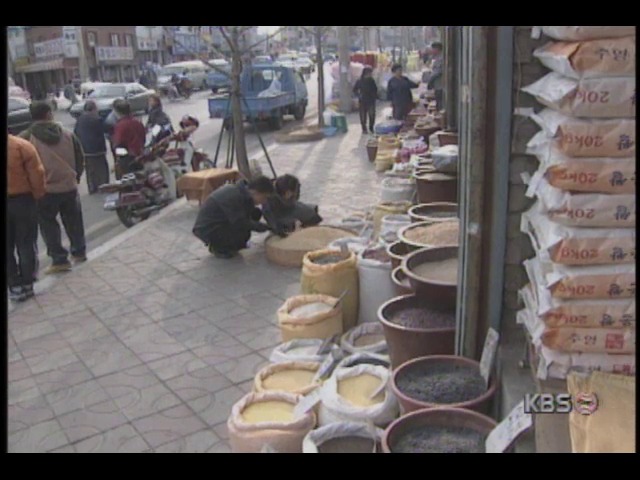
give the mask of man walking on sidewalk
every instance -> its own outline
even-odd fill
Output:
[[[34,296],[33,285],[36,280],[37,270],[37,238],[38,230],[36,201],[45,195],[45,177],[43,165],[35,148],[29,142],[9,134],[8,139],[7,166],[7,254],[8,282],[10,299],[18,303]],[[18,261],[14,258],[17,251]]]
[[[86,173],[89,195],[97,193],[99,186],[109,183],[109,169],[106,154],[107,149],[106,140],[104,134],[104,125],[98,114],[97,104],[93,101],[89,99],[84,106],[84,112],[77,121],[74,132],[80,141],[82,145],[86,160]]]
[[[71,246],[71,254],[75,262],[86,262],[86,245],[82,211],[77,187],[83,173],[85,160],[81,144],[75,135],[54,122],[50,106],[43,102],[36,102],[29,107],[34,121],[31,127],[19,135],[31,142],[38,152],[44,166],[46,179],[46,194],[38,203],[38,221],[47,249],[47,253],[52,259],[52,265],[44,272],[48,274],[71,270],[71,264],[68,257],[69,253],[62,245],[61,230],[57,218],[59,213]]]
[[[392,68],[393,77],[388,81],[387,94],[388,100],[392,102],[393,116],[394,119],[404,121],[413,108],[413,98],[411,90],[420,86],[403,75],[403,70],[401,64],[395,64]]]

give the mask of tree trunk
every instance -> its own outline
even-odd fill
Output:
[[[231,106],[233,122],[233,133],[235,142],[237,166],[241,174],[248,179],[251,179],[251,172],[248,159],[248,155],[245,140],[244,121],[242,111],[241,88],[241,84],[240,80],[242,71],[242,63],[238,27],[234,26],[231,33],[232,47],[232,69],[231,78],[232,86],[230,94]]]
[[[317,51],[318,84],[318,124],[320,128],[324,128],[324,118],[323,114],[325,109],[324,77],[324,65],[322,49],[322,26],[315,26],[315,43]]]

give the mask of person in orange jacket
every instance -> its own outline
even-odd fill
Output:
[[[15,136],[9,134],[8,139],[7,172],[7,260],[9,296],[13,302],[22,302],[34,296],[33,284],[35,283],[37,274],[37,243],[38,227],[37,206],[36,201],[45,195],[45,172],[42,162],[36,149],[31,143]],[[16,251],[18,258],[16,262]]]

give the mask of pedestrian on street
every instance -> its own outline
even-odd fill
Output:
[[[86,244],[82,210],[77,186],[83,173],[85,161],[81,143],[75,135],[54,121],[51,108],[46,102],[35,102],[29,107],[34,122],[31,127],[20,134],[22,138],[29,140],[36,148],[44,166],[46,181],[46,194],[38,201],[38,218],[39,226],[47,248],[47,254],[52,260],[52,265],[44,272],[48,274],[70,271],[69,252],[62,246],[61,229],[56,217],[60,215],[65,231],[69,239],[72,259],[77,263],[86,261]]]
[[[114,127],[112,139],[112,145],[114,149],[123,148],[128,151],[127,157],[116,157],[117,167],[121,175],[130,173],[136,168],[133,162],[136,157],[140,156],[143,152],[146,140],[146,130],[143,124],[132,115],[130,104],[126,101],[115,101],[114,106],[115,115],[118,119]]]
[[[393,116],[394,119],[404,121],[413,108],[413,98],[411,90],[420,86],[403,75],[403,70],[401,64],[395,64],[392,68],[393,77],[389,81],[387,89],[387,94],[388,100],[392,102]]]
[[[373,78],[373,69],[370,67],[365,67],[360,78],[356,83],[353,90],[354,94],[359,98],[359,104],[360,118],[363,134],[369,133],[374,134],[375,121],[376,117],[376,105],[378,89],[375,81]],[[368,119],[368,131],[367,128],[367,117]]]
[[[73,105],[78,102],[78,100],[76,92],[75,87],[72,80],[69,80],[68,84],[65,86],[64,93],[64,97],[68,100],[70,101],[70,104],[69,111]]]
[[[273,183],[267,177],[259,176],[249,182],[243,181],[233,185],[226,185],[214,191],[206,200],[200,210],[192,231],[195,236],[208,246],[210,252],[218,258],[229,259],[237,255],[238,251],[246,248],[252,231],[265,232],[270,229],[267,225],[259,221],[262,215],[260,210],[255,207],[266,204],[268,197],[274,193]]]
[[[156,94],[152,94],[149,98],[148,102],[149,108],[148,120],[146,126],[147,132],[151,131],[156,126],[162,127],[162,131],[154,141],[158,142],[169,136],[173,133],[173,129],[171,120],[164,110],[160,96]]]
[[[435,91],[436,107],[438,111],[442,110],[443,106],[444,93],[443,88],[443,72],[444,68],[443,47],[442,43],[438,42],[434,42],[431,47],[433,54],[431,66],[432,74],[426,88]]]
[[[96,103],[89,99],[84,106],[84,112],[78,119],[75,126],[74,132],[80,141],[82,145],[86,161],[86,173],[88,189],[90,195],[97,193],[99,186],[109,183],[109,169],[106,155],[107,149],[103,123],[98,114],[98,109]]]
[[[9,134],[8,139],[7,166],[7,258],[9,296],[12,301],[21,302],[34,296],[33,285],[37,279],[38,260],[37,243],[38,227],[37,206],[36,202],[45,195],[45,174],[42,162],[35,147],[27,141]],[[16,262],[15,253],[19,258]]]
[[[113,145],[113,134],[115,126],[118,120],[118,118],[115,112],[115,104],[123,101],[119,99],[114,101],[111,111],[106,118],[103,123],[104,133],[109,143],[109,147],[111,151],[113,157],[115,162],[116,157],[115,153],[115,149]]]

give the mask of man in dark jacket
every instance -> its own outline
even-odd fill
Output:
[[[97,106],[94,101],[88,100],[84,106],[84,112],[77,121],[74,132],[79,139],[82,145],[86,160],[86,174],[89,194],[93,194],[97,192],[100,185],[109,183],[109,169],[106,155],[107,149],[106,140],[103,132],[104,128],[103,121],[99,118]]]
[[[377,86],[372,75],[373,71],[371,67],[365,67],[360,78],[356,83],[353,90],[354,94],[358,97],[359,101],[360,118],[363,134],[374,133],[375,120],[376,116]],[[367,130],[367,116],[369,121],[369,130]]]
[[[61,231],[57,218],[59,214],[70,242],[72,259],[77,263],[86,261],[86,243],[81,204],[77,187],[83,173],[85,161],[81,143],[75,135],[54,122],[51,108],[46,102],[36,102],[31,104],[30,109],[34,122],[30,128],[21,133],[20,137],[30,141],[36,148],[44,166],[46,182],[46,194],[38,203],[38,217],[40,229],[47,247],[47,253],[52,259],[52,264],[45,273],[57,273],[71,270],[71,264],[68,258],[69,252],[62,246]]]
[[[243,182],[232,185],[226,185],[213,192],[202,205],[193,229],[193,234],[209,247],[209,251],[219,258],[229,259],[237,255],[238,251],[246,248],[252,231],[265,232],[270,229],[266,224],[259,222],[261,215],[260,210],[256,206],[265,204],[269,196],[273,194],[274,190],[272,182],[264,176],[260,176],[247,183]]]
[[[114,102],[114,110],[118,120],[114,127],[113,134],[111,139],[114,150],[118,148],[125,148],[128,152],[128,156],[124,158],[117,158],[120,173],[123,174],[131,173],[133,166],[133,160],[143,153],[146,140],[146,130],[143,124],[132,115],[130,103],[124,101],[119,102]]]
[[[402,65],[396,64],[391,68],[394,75],[389,81],[387,89],[387,96],[389,101],[391,101],[393,110],[393,119],[405,121],[407,116],[413,108],[413,98],[411,90],[420,86],[403,75]]]
[[[322,222],[322,218],[318,213],[318,206],[306,204],[299,201],[300,197],[300,190],[301,186],[299,180],[293,175],[286,174],[277,178],[275,185],[275,194],[269,197],[267,204],[263,210],[264,216],[271,230],[281,236],[285,236],[295,230],[298,225],[305,227],[315,226]]]

